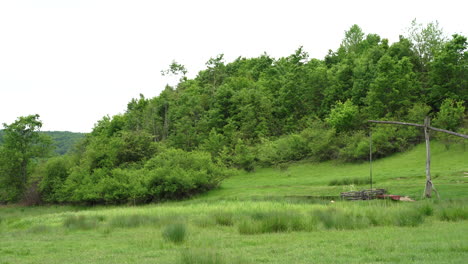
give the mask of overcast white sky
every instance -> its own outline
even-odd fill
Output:
[[[213,0],[141,1],[91,0],[87,1],[63,0],[0,0],[0,123],[11,123],[19,116],[39,113],[44,124],[43,130],[89,132],[95,123],[105,115],[113,115],[124,112],[129,101],[141,93],[148,97],[156,96],[171,79],[160,75],[160,71],[167,68],[173,59],[189,68],[189,77],[194,77],[209,58],[223,52],[228,63],[238,57],[256,57],[264,52],[276,58],[291,55],[301,44],[311,57],[323,59],[329,49],[337,49],[345,32],[353,24],[358,24],[365,33],[376,33],[392,42],[397,40],[414,18],[423,23],[437,20],[447,34],[460,33],[467,35],[468,17],[466,13],[468,2],[448,0],[442,1],[397,0],[385,1],[340,1],[336,0],[318,1],[301,1],[297,0],[275,1],[235,0],[231,1]]]

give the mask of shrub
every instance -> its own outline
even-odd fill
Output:
[[[338,146],[340,142],[339,137],[336,137],[336,133],[335,129],[327,127],[323,122],[319,121],[314,121],[310,127],[304,130],[299,134],[303,137],[307,143],[307,146],[309,150],[309,156],[310,156],[319,161],[322,161],[336,158],[338,156],[339,148]]]
[[[186,230],[186,225],[182,223],[175,223],[167,226],[163,229],[162,234],[164,238],[168,241],[175,243],[181,243],[185,241],[187,231]]]
[[[440,107],[440,111],[438,112],[436,117],[433,122],[435,126],[443,129],[447,129],[452,131],[456,131],[456,130],[463,122],[464,115],[465,111],[465,108],[462,101],[457,101],[450,99],[445,99],[442,103]]]
[[[232,160],[233,165],[240,169],[243,169],[249,172],[254,170],[255,169],[254,164],[255,155],[251,152],[253,152],[251,148],[241,139],[238,139],[233,151]]]
[[[325,120],[329,124],[333,127],[339,132],[351,130],[355,127],[360,125],[359,118],[359,110],[358,106],[354,105],[351,100],[347,100],[344,104],[339,100],[332,109],[329,115]]]
[[[339,158],[344,161],[350,161],[367,160],[369,156],[369,136],[365,135],[364,131],[356,131],[352,133],[342,134],[343,143],[342,141],[343,147],[339,151]]]
[[[148,188],[149,194],[155,199],[178,199],[192,196],[194,194],[209,190],[217,187],[221,180],[225,178],[229,173],[227,169],[212,162],[210,154],[198,151],[188,152],[176,149],[169,149],[148,161],[145,165],[145,170],[141,173],[145,173],[149,176]]]
[[[43,199],[47,202],[55,202],[60,201],[63,184],[66,179],[69,175],[69,171],[71,167],[71,163],[70,159],[66,156],[60,156],[58,157],[50,158],[46,163],[43,172],[43,176],[39,184],[39,190]]]

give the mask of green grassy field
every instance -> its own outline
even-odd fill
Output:
[[[259,169],[252,173],[240,173],[224,181],[220,188],[190,200],[140,206],[77,207],[69,206],[22,207],[16,206],[0,207],[0,263],[465,263],[468,258],[468,187],[468,152],[461,146],[451,145],[449,151],[440,143],[432,143],[432,169],[435,186],[440,193],[441,200],[421,200],[425,179],[424,173],[425,159],[424,146],[420,145],[410,151],[374,162],[375,186],[386,188],[393,194],[412,196],[417,202],[368,201],[354,202],[337,201],[333,203],[325,199],[310,199],[319,196],[336,196],[343,191],[366,188],[368,185],[328,185],[334,180],[341,182],[345,178],[366,178],[369,174],[369,164],[305,163],[293,164],[287,169]]]

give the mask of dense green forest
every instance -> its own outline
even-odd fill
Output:
[[[192,79],[186,77],[187,69],[174,61],[164,73],[178,75],[181,81],[174,87],[168,86],[156,97],[131,99],[124,114],[103,117],[70,154],[42,161],[40,151],[21,156],[10,155],[15,144],[4,144],[1,157],[0,201],[18,201],[33,187],[45,202],[106,203],[146,202],[187,197],[216,187],[222,179],[235,172],[235,168],[250,171],[259,166],[285,166],[289,162],[307,159],[315,161],[334,160],[357,162],[367,159],[369,150],[369,119],[394,120],[422,123],[425,116],[431,116],[433,126],[466,133],[468,90],[468,71],[467,38],[461,35],[445,36],[436,23],[424,25],[413,23],[409,31],[394,44],[376,34],[366,34],[355,24],[347,31],[339,48],[328,52],[324,59],[309,58],[307,52],[301,47],[288,57],[273,58],[266,54],[253,58],[240,58],[226,63],[222,54],[208,60],[206,67]],[[374,156],[379,157],[406,150],[422,140],[421,130],[412,127],[374,126],[372,130]],[[19,119],[15,124],[5,127],[4,132],[12,141],[19,130],[11,126],[28,121]],[[31,146],[46,145],[44,139],[30,139]],[[23,175],[20,181],[12,178],[15,172]],[[31,116],[29,121],[39,126],[38,119]],[[436,135],[442,140],[455,140],[442,135]],[[19,164],[15,168],[4,164]]]

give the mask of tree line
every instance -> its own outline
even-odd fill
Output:
[[[92,131],[68,155],[35,162],[36,166],[31,166],[29,184],[23,177],[15,195],[4,191],[12,186],[7,179],[14,178],[17,172],[1,169],[0,200],[9,201],[19,200],[34,177],[41,198],[47,202],[106,203],[146,202],[158,200],[184,198],[216,187],[222,179],[234,173],[232,168],[252,170],[259,166],[283,166],[289,162],[305,159],[355,161],[366,160],[369,150],[368,119],[396,120],[420,123],[427,115],[432,116],[434,126],[455,131],[466,131],[467,115],[465,111],[468,99],[467,74],[468,68],[467,37],[456,34],[447,39],[436,22],[423,25],[413,21],[406,35],[393,44],[376,34],[365,34],[357,24],[347,30],[339,49],[329,51],[323,60],[310,58],[302,46],[289,56],[276,59],[264,54],[254,58],[240,58],[226,63],[222,54],[208,60],[205,67],[193,80],[186,77],[187,69],[175,61],[162,73],[180,76],[180,82],[174,87],[168,86],[155,98],[146,98],[142,95],[129,101],[125,113],[100,119]],[[422,141],[418,128],[381,126],[373,128],[373,156],[380,157],[404,150]],[[6,139],[0,153],[5,153],[10,148]],[[444,136],[440,140],[456,140]],[[6,124],[5,133],[12,127]]]

